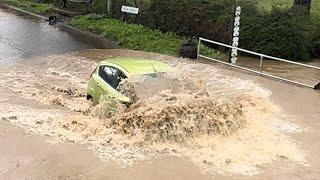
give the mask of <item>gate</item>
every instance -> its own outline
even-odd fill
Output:
[[[210,60],[230,66],[247,71],[257,74],[261,75],[262,76],[271,78],[283,81],[297,85],[298,85],[315,89],[320,89],[320,81],[318,84],[314,85],[308,84],[285,78],[280,77],[266,72],[263,72],[264,59],[270,59],[276,61],[285,62],[283,63],[293,64],[302,67],[314,69],[318,71],[319,73],[319,78],[320,76],[320,67],[315,66],[301,63],[287,60],[280,58],[275,57],[247,50],[241,48],[235,47],[225,44],[200,37],[199,39],[198,46],[198,54],[197,56],[199,60],[199,57],[209,60]],[[259,68],[256,70],[251,69],[227,62],[214,58],[199,54],[201,53],[201,45],[202,41],[207,43],[216,45],[235,50],[253,55],[260,57]]]

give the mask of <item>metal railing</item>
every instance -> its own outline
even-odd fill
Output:
[[[315,89],[319,89],[320,83],[316,85],[311,85],[303,83],[293,80],[291,80],[266,73],[262,72],[263,70],[263,62],[264,58],[265,58],[278,61],[296,65],[298,66],[319,70],[319,75],[320,73],[320,67],[310,65],[292,61],[287,60],[280,58],[275,57],[259,53],[232,46],[218,42],[203,38],[199,37],[198,48],[198,54],[197,56],[199,60],[199,57],[206,59],[215,61],[224,64],[237,68],[251,72],[267,77],[272,78],[283,81],[298,85],[307,87]],[[203,55],[200,54],[201,50],[201,43],[202,41],[213,44],[236,50],[247,53],[253,55],[259,56],[260,58],[259,70],[254,70],[234,64],[227,62]]]

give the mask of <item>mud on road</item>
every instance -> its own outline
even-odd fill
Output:
[[[129,108],[116,113],[110,118],[101,115],[106,109],[103,102],[95,107],[85,99],[85,92],[88,80],[92,71],[96,66],[98,60],[118,55],[119,51],[115,50],[88,50],[84,52],[41,56],[12,65],[4,65],[0,67],[1,84],[0,115],[1,121],[7,121],[21,128],[28,134],[34,134],[48,137],[47,141],[54,144],[66,142],[72,142],[84,145],[104,162],[114,161],[124,167],[159,156],[172,156],[187,160],[199,167],[203,173],[214,174],[255,175],[261,173],[264,167],[283,160],[302,166],[307,166],[306,153],[297,141],[290,138],[295,134],[303,133],[302,129],[279,107],[270,100],[271,91],[263,88],[254,82],[227,75],[227,71],[210,65],[164,56],[145,53],[138,56],[163,61],[175,67],[176,71],[167,74],[166,77],[176,83],[177,87],[185,87],[176,92],[164,88],[159,92],[152,92],[149,97],[138,101]],[[120,54],[124,56],[131,51],[122,50]],[[190,88],[190,83],[195,88]]]

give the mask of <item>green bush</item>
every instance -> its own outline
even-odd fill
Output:
[[[310,22],[308,28],[309,33],[308,33],[310,37],[312,45],[311,53],[312,57],[319,57],[320,55],[320,21],[320,14],[315,14],[310,17]]]
[[[314,13],[312,16],[304,16],[285,5],[277,6],[271,6],[266,9],[261,6],[260,1],[250,0],[241,0],[240,4],[242,8],[241,23],[240,47],[247,49],[274,56],[285,58],[292,60],[308,60],[312,56],[318,56],[320,53],[320,20],[320,16]],[[235,0],[151,0],[149,11],[149,20],[144,22],[145,25],[155,29],[159,29],[164,32],[174,32],[182,36],[203,37],[226,43],[229,43],[229,36],[231,29],[231,13]]]
[[[93,3],[89,5],[89,11],[97,13],[77,20],[73,20],[73,23],[83,21],[83,28],[97,32],[113,38],[125,47],[139,50],[143,50],[168,54],[175,54],[181,43],[182,37],[194,38],[202,37],[226,43],[229,43],[229,36],[231,29],[231,14],[235,0],[122,0],[113,0],[112,13],[112,18],[119,19],[123,16],[120,10],[122,5],[126,5],[139,7],[139,16],[126,15],[127,22],[132,22],[146,26],[145,27],[128,24],[123,24],[105,18],[105,15],[97,15],[106,13],[107,9],[107,0],[93,0]],[[273,0],[269,2],[266,0],[241,0],[240,4],[242,8],[240,36],[240,47],[251,50],[270,55],[295,60],[307,60],[313,57],[320,55],[320,13],[315,13],[317,2],[313,2],[313,11],[309,17],[298,13],[290,8],[291,0]],[[50,4],[42,3],[33,3],[37,1],[50,2],[54,1],[56,5],[61,5],[62,0],[3,0],[11,4],[16,5],[35,13],[44,14],[52,12],[54,7]],[[69,8],[73,10],[85,11],[85,5],[77,3],[69,3]],[[147,41],[156,39],[156,46]],[[165,47],[166,42],[170,42],[169,47]],[[276,7],[270,4],[281,4]],[[102,23],[100,28],[98,22]]]
[[[241,47],[255,51],[278,57],[286,58],[292,60],[306,60],[310,59],[312,46],[312,37],[320,33],[315,30],[312,30],[312,22],[309,16],[299,16],[294,10],[290,9],[284,9],[274,8],[269,12],[265,12],[258,16],[249,17],[245,19],[246,23],[242,25],[241,40]],[[311,31],[314,31],[312,35]]]
[[[147,23],[150,27],[159,29],[165,32],[171,31],[183,36],[200,36],[226,43],[229,41],[229,38],[231,22],[232,10],[234,6],[234,0],[151,0],[149,12],[151,20]],[[256,0],[242,0],[240,4],[241,4],[243,10],[242,17],[245,17],[249,14],[254,15],[258,13],[258,8]]]

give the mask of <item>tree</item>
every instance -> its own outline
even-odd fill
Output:
[[[310,12],[311,8],[311,1],[313,0],[294,0],[294,2],[293,7],[297,9],[305,11]]]

